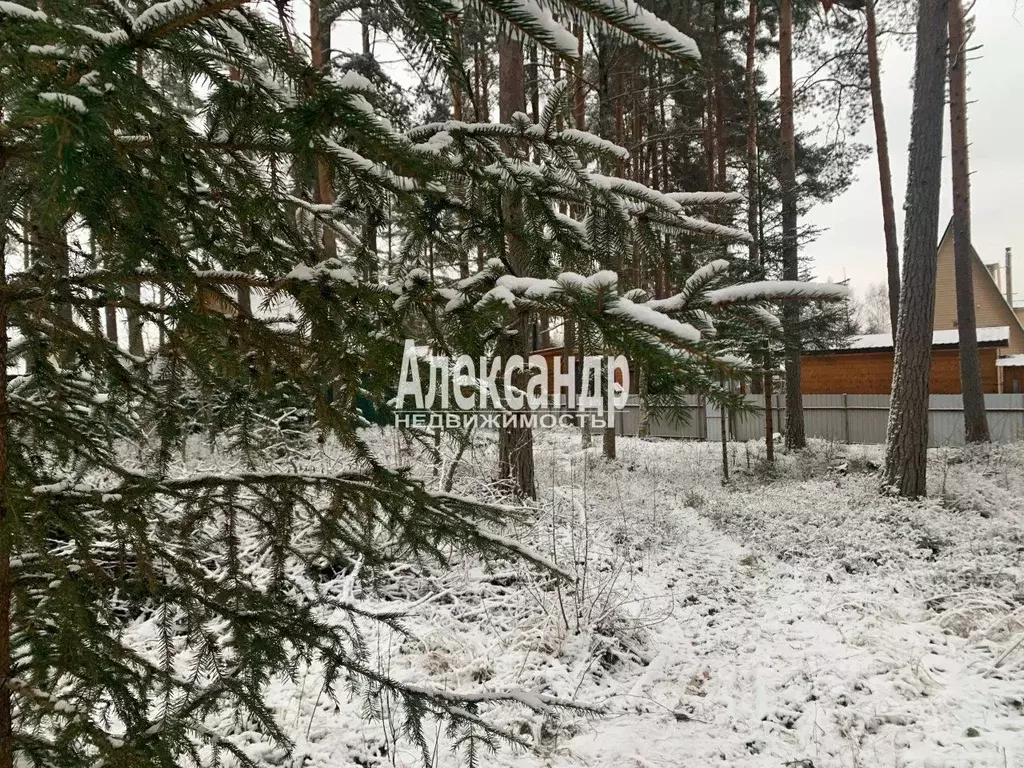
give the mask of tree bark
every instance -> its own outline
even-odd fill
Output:
[[[331,22],[325,16],[321,0],[310,0],[310,31],[311,63],[314,69],[325,71],[329,65],[329,54],[331,42]],[[319,156],[315,163],[314,202],[321,205],[333,204],[334,200],[330,168]],[[334,258],[337,253],[336,239],[333,230],[325,226],[322,233],[323,258],[328,259]]]
[[[7,378],[5,374],[0,381],[0,768],[14,768],[14,740],[12,694],[10,684],[12,669],[12,612],[13,572],[11,563],[13,522],[9,519],[7,491],[9,481],[8,442],[9,409],[7,395]],[[8,338],[6,332],[0,332],[0,366],[6,373],[8,362]],[[0,330],[8,328],[8,306],[6,294],[0,297]],[[0,285],[7,285],[5,260],[0,260]],[[0,253],[4,252],[6,230],[0,236]]]
[[[770,345],[765,344],[765,372],[763,378],[763,384],[765,419],[765,437],[766,459],[769,464],[774,463],[774,414],[773,409],[774,383],[772,365],[773,364]]]
[[[760,263],[759,245],[757,219],[758,207],[757,201],[758,195],[757,170],[758,158],[757,135],[757,100],[755,76],[756,36],[758,21],[758,10],[756,0],[749,0],[749,8],[747,26],[747,40],[745,74],[745,90],[747,105],[746,167],[747,173],[747,215],[748,229],[752,237],[749,247],[748,257],[751,264],[756,265]]]
[[[883,482],[883,487],[906,497],[918,497],[926,494],[928,398],[937,264],[936,253],[942,166],[943,119],[947,44],[947,0],[921,0],[918,13],[915,76],[909,161],[900,310],[895,338],[895,360]]]
[[[747,103],[747,134],[746,157],[747,183],[747,223],[751,238],[748,255],[751,264],[759,266],[763,275],[764,266],[760,249],[758,148],[757,126],[758,122],[758,110],[756,84],[756,38],[758,22],[758,9],[756,0],[749,0],[745,76],[745,88]],[[764,348],[764,373],[762,379],[762,387],[765,416],[765,437],[766,459],[769,463],[774,462],[774,447],[773,378],[770,341],[766,341]]]
[[[867,0],[865,5],[866,13],[866,31],[870,88],[883,217],[883,225],[886,247],[886,259],[888,282],[888,297],[892,332],[896,333],[898,316],[900,284],[899,255],[887,134],[880,78],[880,64],[877,43],[877,33],[875,13],[875,0]]]
[[[237,288],[237,304],[239,312],[242,316],[251,316],[251,288],[247,285],[239,285]],[[238,67],[231,65],[229,68],[229,76],[232,81],[241,82],[241,72]]]
[[[144,354],[143,323],[138,310],[129,306],[126,312],[129,354],[141,358]],[[141,303],[141,283],[131,281],[124,286],[123,291],[125,297],[129,303]],[[144,72],[144,61],[142,53],[136,56],[136,74],[141,78]]]
[[[966,40],[963,9],[960,0],[948,0],[949,60],[949,84],[953,206],[954,259],[959,343],[959,358],[965,421],[965,436],[968,443],[988,442],[990,438],[985,409],[978,348],[973,286],[970,205],[969,157],[967,125],[966,72]]]
[[[529,427],[513,426],[502,426],[499,432],[499,477],[512,480],[518,494],[536,499],[536,490],[532,431]],[[526,99],[523,45],[521,40],[517,40],[501,34],[498,45],[499,65],[499,120],[508,123],[514,113],[526,111]],[[528,341],[530,337],[531,325],[528,314],[520,310],[514,310],[510,325],[515,334],[502,336],[497,346],[497,352],[504,362],[515,353],[526,358],[529,354]],[[511,223],[521,220],[521,203],[511,195],[503,195],[502,207],[506,221]],[[517,251],[514,245],[514,236],[510,234],[508,238],[509,263],[518,275],[524,273],[526,265],[517,263]],[[521,372],[512,380],[516,387],[526,390],[526,376]]]
[[[598,57],[599,76],[598,80],[599,134],[603,139],[610,139],[621,146],[623,142],[624,126],[623,85],[622,59],[619,46],[606,35],[600,35]],[[616,434],[613,426],[606,426],[602,433],[602,454],[607,459],[613,460],[616,456]],[[622,259],[616,254],[613,259],[611,266],[619,276],[619,290],[624,290],[622,270]],[[618,174],[623,176],[623,166],[621,162],[617,166]]]
[[[582,24],[575,24],[573,30],[577,40],[578,57],[574,65],[573,80],[574,85],[573,92],[572,118],[574,127],[578,130],[585,130],[585,83],[583,65],[584,40]],[[576,338],[576,346],[574,352],[576,356],[575,383],[577,393],[581,392],[583,358],[586,353],[584,333],[577,333]],[[591,425],[589,419],[583,418],[581,422],[581,447],[588,448],[591,444]]]
[[[780,107],[782,158],[780,177],[782,207],[782,256],[784,280],[799,280],[799,264],[797,234],[797,200],[796,177],[792,47],[793,22],[792,15],[792,0],[781,0],[779,26],[780,56]],[[786,383],[786,445],[788,449],[802,449],[806,444],[803,409],[802,405],[800,308],[798,302],[786,302],[783,311]]]

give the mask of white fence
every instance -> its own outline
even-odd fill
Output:
[[[805,395],[803,399],[806,436],[851,443],[882,444],[885,440],[890,399],[888,395]],[[692,396],[685,410],[686,420],[672,419],[665,414],[655,414],[651,419],[651,436],[720,441],[722,419],[718,409],[697,396]],[[961,395],[930,395],[928,416],[929,443],[932,447],[964,445],[964,423]],[[988,423],[992,439],[998,442],[1024,441],[1024,394],[985,394]],[[760,395],[748,395],[744,398],[759,410],[747,414],[727,413],[728,435],[733,440],[763,439],[765,430],[764,398]],[[617,418],[617,432],[635,436],[639,419],[639,399],[631,396],[624,410]],[[773,399],[774,432],[782,432],[785,424],[785,397],[777,394]]]

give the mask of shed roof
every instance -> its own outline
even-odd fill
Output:
[[[835,349],[818,351],[818,353],[849,353],[888,350],[893,349],[894,345],[892,334],[884,333],[855,336],[851,337],[849,346]],[[1008,326],[977,328],[978,343],[980,347],[999,347],[1008,345],[1010,331]],[[956,348],[959,343],[959,333],[957,329],[933,331],[932,348]]]

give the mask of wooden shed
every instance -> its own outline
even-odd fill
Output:
[[[992,394],[1024,391],[1024,311],[1013,308],[1012,255],[1007,248],[1003,266],[996,261],[986,264],[972,247],[971,264],[983,392]],[[893,365],[893,341],[890,333],[853,337],[849,348],[804,353],[802,391],[806,394],[890,394]],[[938,244],[935,305],[932,326],[934,331],[930,383],[930,394],[960,394],[959,343],[952,221]]]
[[[894,360],[893,340],[891,334],[875,334],[853,337],[849,347],[842,349],[808,352],[802,356],[802,390],[804,394],[887,394],[891,391]],[[959,362],[959,334],[955,329],[933,332],[932,360],[929,392],[933,394],[959,394],[961,390]],[[1001,391],[1000,369],[997,365],[1000,352],[1009,346],[1010,330],[1004,326],[978,328],[979,355],[984,393],[997,393]]]

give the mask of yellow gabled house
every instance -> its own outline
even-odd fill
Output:
[[[989,327],[1007,327],[1009,331],[1007,345],[999,349],[996,364],[998,372],[998,392],[1024,392],[1024,307],[1013,308],[1012,251],[1007,247],[1002,264],[997,261],[986,264],[972,247],[971,254],[976,325],[979,329]],[[933,327],[937,331],[957,329],[957,312],[953,230],[951,221],[943,235],[938,248],[938,269],[936,279],[936,298]]]

